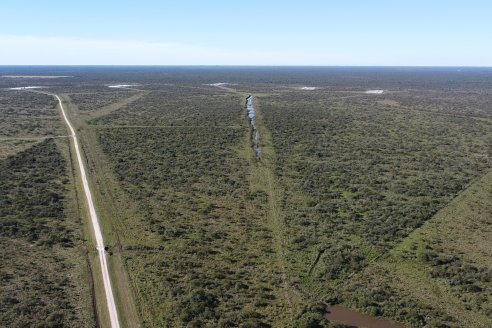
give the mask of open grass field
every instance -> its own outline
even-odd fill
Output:
[[[59,94],[78,133],[107,247],[123,327],[339,327],[342,323],[331,322],[324,317],[330,305],[339,304],[369,315],[387,318],[411,327],[490,327],[492,323],[492,262],[489,255],[492,218],[492,106],[492,71],[469,69],[458,73],[452,69],[360,68],[86,68],[57,68],[58,73],[72,78],[0,80],[0,87],[43,85],[47,91]],[[2,197],[1,221],[3,262],[0,292],[2,319],[18,326],[40,322],[65,326],[92,326],[104,319],[100,293],[92,291],[88,265],[96,262],[84,207],[77,202],[77,188],[70,158],[69,143],[53,97],[37,92],[0,90],[0,154]],[[253,94],[261,157],[256,159],[245,105],[247,96]],[[49,75],[49,68],[1,69],[0,75]],[[132,84],[136,90],[107,88],[116,84]],[[383,94],[365,94],[367,90],[384,90]],[[40,271],[40,276],[20,273]]]

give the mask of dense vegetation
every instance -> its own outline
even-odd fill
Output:
[[[420,301],[418,297],[404,295],[391,281],[391,268],[373,266],[374,261],[385,258],[392,248],[425,222],[489,168],[491,134],[484,99],[477,96],[474,102],[461,107],[455,95],[439,91],[443,108],[436,108],[430,95],[415,98],[415,104],[405,103],[412,95],[400,92],[377,96],[350,91],[334,92],[327,89],[306,92],[284,87],[256,86],[261,93],[257,102],[264,123],[263,132],[271,136],[275,160],[271,168],[281,192],[280,207],[282,211],[284,262],[293,294],[302,294],[306,304],[317,298],[328,303],[344,302],[371,314],[391,317],[417,327],[424,324],[457,324],[453,314]],[[225,229],[232,245],[242,244],[236,236],[246,233],[241,230],[229,231],[239,224],[227,215],[235,210],[231,205],[218,206],[209,198],[221,190],[229,190],[220,182],[230,180],[230,169],[239,166],[223,159],[235,157],[233,152],[217,163],[217,151],[223,151],[224,140],[237,140],[231,145],[238,149],[247,142],[240,97],[218,90],[211,94],[209,89],[163,86],[161,91],[154,91],[138,102],[95,121],[104,152],[111,157],[117,179],[139,205],[151,232],[160,234],[162,242],[149,248],[159,250],[146,255],[130,256],[126,259],[129,271],[139,272],[137,285],[157,284],[159,273],[174,277],[168,283],[178,288],[169,295],[189,295],[188,290],[176,286],[189,286],[191,281],[181,278],[191,266],[207,274],[192,283],[199,290],[212,283],[213,289],[204,289],[212,295],[226,286],[222,282],[239,280],[237,273],[218,279],[208,267],[208,251],[199,252],[192,246],[195,242],[201,249],[211,242],[215,268],[230,260],[216,256],[225,245],[221,234],[196,233],[197,228],[189,223],[191,218],[203,228],[203,221],[211,215],[217,219],[229,218]],[[142,287],[142,314],[159,304],[166,304],[165,309],[200,308],[194,315],[200,325],[244,322],[241,318],[227,319],[234,309],[227,301],[213,297],[203,305],[159,297]],[[260,251],[272,256],[279,251],[273,247],[275,231],[267,225],[267,230],[256,237],[258,248],[233,254],[233,259],[245,259]],[[245,218],[268,217],[266,206],[269,195],[259,197],[245,196],[243,202],[263,212],[243,214]],[[296,307],[294,318],[306,325],[320,323],[319,312],[309,304],[307,312]],[[164,250],[178,242],[180,254],[201,254],[196,260],[168,268],[177,259]],[[187,316],[172,311],[172,316],[161,318],[154,311],[148,320],[185,325]],[[271,316],[274,296],[266,304],[260,322],[275,324]],[[238,289],[230,300],[238,304],[252,296]],[[232,179],[237,196],[248,175],[240,175]],[[280,293],[281,280],[269,279],[273,295]],[[375,285],[367,282],[373,275],[385,277]],[[224,198],[222,204],[242,204],[237,199]],[[271,247],[261,248],[259,240],[268,240]],[[118,126],[135,125],[133,129],[111,128],[113,124]],[[255,265],[261,267],[262,257],[253,256]],[[206,205],[200,203],[203,197],[199,191],[206,194]],[[162,265],[156,270],[156,263],[164,259]],[[159,290],[170,290],[164,283]],[[238,127],[232,131],[223,125]],[[156,126],[150,130],[141,126]],[[247,291],[259,291],[250,286]],[[263,227],[251,228],[261,232]],[[211,129],[214,124],[222,128]]]
[[[160,90],[151,92],[135,103],[130,104],[119,110],[96,120],[92,122],[93,124],[130,125],[151,125],[188,126],[199,125],[224,126],[237,125],[241,124],[241,116],[243,99],[236,95],[223,94],[210,88],[198,88],[184,87],[162,86]]]
[[[480,119],[491,112],[482,106],[476,112],[471,105],[457,112],[455,107],[446,107],[438,113],[428,110],[424,99],[411,109],[385,105],[394,103],[399,93],[384,96],[340,94],[320,91],[316,92],[294,92],[260,98],[259,104],[264,120],[271,132],[277,160],[275,170],[283,191],[282,206],[293,279],[301,279],[302,283],[328,302],[348,302],[371,314],[390,316],[418,327],[430,323],[426,318],[433,317],[434,322],[448,322],[451,314],[420,305],[419,299],[413,298],[407,299],[380,280],[370,288],[360,286],[357,274],[389,251],[411,232],[418,228],[461,191],[490,168],[491,140],[490,122]],[[446,277],[464,271],[479,272],[478,282],[483,282],[487,269],[464,266],[459,262],[454,267],[434,268],[432,277]],[[479,290],[469,280],[457,277],[466,290]],[[379,276],[388,276],[379,269],[370,273]],[[470,113],[480,112],[480,118],[470,117]],[[321,293],[320,286],[325,288]]]
[[[79,223],[67,218],[65,196],[70,185],[67,175],[66,161],[58,149],[53,139],[48,139],[14,156],[8,157],[0,162],[0,251],[2,260],[0,264],[0,320],[3,325],[10,327],[80,327],[93,325],[88,288],[88,277],[83,276],[86,264],[83,254],[80,249]]]
[[[136,91],[130,91],[123,89],[117,91],[95,92],[90,92],[76,93],[70,94],[70,98],[75,105],[82,111],[94,111],[126,98],[130,97],[136,93]]]
[[[128,247],[125,253],[125,261],[131,276],[135,276],[144,324],[209,327],[242,325],[252,327],[263,326],[281,316],[274,308],[277,302],[276,287],[279,278],[274,265],[271,234],[264,219],[265,194],[249,190],[247,160],[239,155],[242,140],[246,137],[243,129],[195,127],[194,128],[120,129],[99,130],[102,147],[112,157],[115,173],[124,188],[138,204],[148,228],[161,239],[156,245],[141,246],[141,250]]]
[[[0,159],[5,158],[18,152],[26,149],[40,141],[44,138],[50,136],[57,136],[66,134],[59,119],[58,113],[55,108],[56,103],[51,96],[30,92],[25,92],[13,90],[0,90]]]
[[[326,305],[338,303],[371,315],[387,317],[413,327],[491,327],[492,266],[490,228],[492,224],[492,181],[490,157],[492,153],[492,77],[490,69],[455,69],[361,68],[183,68],[173,67],[137,68],[61,68],[55,72],[74,77],[54,80],[0,80],[0,86],[44,85],[63,96],[78,132],[105,233],[111,263],[122,260],[142,326],[209,327],[306,327],[337,326],[324,320]],[[67,162],[58,150],[66,139],[44,139],[65,134],[52,97],[36,93],[4,90],[0,92],[1,155],[1,238],[2,255],[1,318],[12,325],[68,326],[93,325],[82,274],[87,259],[82,255],[78,224],[66,210],[74,199],[66,199],[74,187],[66,172]],[[251,147],[249,127],[244,106],[246,95],[254,94],[263,157],[257,160]],[[138,83],[143,92],[107,89],[108,84]],[[386,89],[383,95],[364,94],[366,89]],[[31,68],[30,74],[46,74],[51,68]],[[225,89],[209,85],[218,82],[231,82]],[[1,67],[0,74],[10,74],[9,68]],[[302,90],[303,86],[318,87],[313,90]]]
[[[51,96],[32,92],[14,91],[4,91],[0,93],[0,137],[26,137],[53,136],[63,134],[65,131],[60,123],[58,113],[56,109],[56,100]]]
[[[295,244],[302,248],[310,242],[317,244],[316,239],[338,232],[348,235],[357,236],[372,246],[384,249],[419,226],[489,166],[490,144],[490,123],[474,119],[381,108],[367,97],[340,100],[330,95],[311,95],[306,97],[293,93],[276,97],[263,98],[260,102],[264,117],[271,131],[278,159],[276,172],[285,184],[285,201],[286,223],[295,227]],[[307,241],[303,236],[310,235]]]

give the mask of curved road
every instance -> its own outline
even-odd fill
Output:
[[[67,117],[61,100],[58,95],[54,95],[58,100],[61,110],[64,119],[71,132],[74,143],[77,159],[79,166],[82,181],[89,209],[91,221],[93,228],[97,246],[100,262],[104,286],[109,315],[112,328],[119,328],[120,326],[119,322],[113,294],[111,284],[107,263],[106,255],[103,238],[100,227],[99,222],[93,201],[81,155],[77,137],[75,131]]]

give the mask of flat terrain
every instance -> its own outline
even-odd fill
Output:
[[[65,136],[67,135],[56,109],[56,100],[52,97],[46,95],[34,93],[28,93],[21,91],[4,89],[0,91],[0,159],[4,158],[19,151],[23,150],[47,138]]]
[[[277,179],[283,191],[282,207],[292,276],[301,281],[301,285],[328,302],[344,302],[368,313],[383,315],[420,327],[429,323],[426,318],[433,318],[431,322],[443,322],[463,326],[473,322],[475,326],[488,326],[491,322],[483,305],[468,308],[470,302],[478,305],[479,299],[460,299],[450,292],[445,298],[454,305],[445,309],[441,308],[442,295],[435,295],[435,300],[422,299],[425,293],[412,290],[434,284],[441,284],[448,279],[458,279],[465,289],[483,301],[484,294],[476,295],[489,283],[490,267],[469,267],[459,259],[459,254],[442,246],[432,253],[432,246],[427,246],[432,257],[425,260],[430,263],[439,262],[441,258],[456,257],[453,269],[446,263],[429,271],[429,276],[399,283],[407,288],[411,286],[412,293],[394,288],[390,283],[394,279],[403,279],[412,266],[420,265],[423,254],[416,254],[413,259],[395,264],[393,254],[402,242],[407,243],[407,236],[428,221],[433,222],[435,215],[463,190],[489,171],[491,130],[487,112],[463,108],[460,112],[452,107],[434,111],[425,102],[420,106],[402,108],[380,104],[385,100],[402,99],[399,93],[377,96],[324,93],[297,94],[291,93],[274,96],[265,96],[259,99],[259,108],[271,132],[277,159]],[[457,217],[452,225],[457,243],[466,243],[459,222],[464,217]],[[478,205],[491,206],[484,197]],[[491,220],[490,211],[486,212],[486,222]],[[455,99],[443,99],[441,103],[451,102]],[[479,238],[486,242],[486,233]],[[478,225],[485,230],[487,223]],[[448,239],[450,235],[445,234],[441,239]],[[431,240],[436,244],[440,244],[440,240]]]
[[[492,218],[492,70],[480,69],[358,68],[81,68],[56,69],[63,79],[0,79],[0,141],[1,189],[1,239],[3,255],[0,316],[10,327],[42,322],[54,326],[105,325],[99,276],[89,269],[98,265],[85,211],[81,204],[67,136],[53,97],[37,92],[7,89],[35,85],[47,87],[36,91],[59,93],[79,137],[104,236],[122,327],[334,327],[354,322],[330,322],[325,314],[335,303],[359,312],[412,327],[490,327],[492,323],[492,262],[489,254]],[[245,98],[253,95],[261,158],[255,156]],[[0,68],[0,75],[54,76],[49,67],[33,69]],[[108,86],[132,85],[132,90]],[[22,274],[40,271],[43,275]]]
[[[91,293],[91,278],[88,271],[86,249],[81,229],[81,224],[75,198],[67,139],[58,139],[48,138],[25,146],[22,150],[8,148],[10,155],[0,161],[0,252],[2,260],[0,264],[0,278],[2,282],[0,286],[0,321],[8,327],[58,327],[63,326],[92,327],[95,323]]]

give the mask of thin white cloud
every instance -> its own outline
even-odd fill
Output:
[[[11,36],[0,36],[0,65],[27,65],[31,64],[46,65],[298,65],[341,64],[347,60],[347,56],[325,55],[318,55],[297,50],[288,51],[268,52],[254,49],[254,45],[245,44],[244,50],[232,52],[228,50],[189,44],[158,42],[134,40],[94,40],[77,38],[55,37]]]
[[[490,66],[491,60],[488,51],[470,51],[468,61],[460,54],[448,53],[444,56],[436,49],[427,49],[423,51],[417,47],[387,49],[374,46],[360,50],[353,46],[342,46],[320,42],[311,49],[300,47],[293,41],[290,48],[265,51],[255,47],[254,40],[245,40],[244,49],[234,50],[182,43],[160,42],[133,40],[104,40],[61,37],[47,37],[0,35],[0,65],[353,65],[382,66],[415,65],[458,66],[473,63],[478,66]]]
[[[106,64],[110,65],[127,64],[174,64],[198,61],[202,58],[213,58],[221,53],[215,50],[191,45],[130,40],[91,40],[75,38],[43,37],[19,36],[0,36],[0,64]]]

